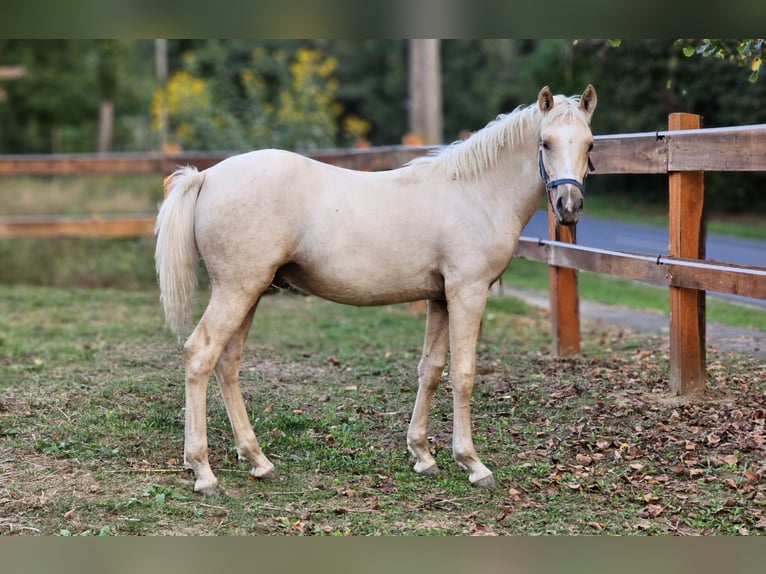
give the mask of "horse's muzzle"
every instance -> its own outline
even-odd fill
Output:
[[[574,225],[578,222],[584,203],[582,192],[577,187],[566,184],[557,187],[558,192],[555,201],[553,202],[553,210],[559,224],[569,226]]]

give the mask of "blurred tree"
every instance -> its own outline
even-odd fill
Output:
[[[356,118],[369,122],[370,126],[366,138],[377,145],[398,144],[408,129],[407,120],[407,87],[406,44],[405,40],[389,39],[341,40],[319,40],[317,45],[338,61],[337,77],[338,81],[337,100],[342,106],[339,119],[341,123],[354,122]],[[344,134],[347,142],[351,136]]]
[[[149,42],[74,40],[1,40],[0,45],[0,64],[23,65],[26,72],[23,77],[5,86],[6,98],[0,105],[0,151],[11,153],[83,152],[95,150],[98,142],[98,128],[102,102],[112,101],[115,111],[115,120],[110,139],[118,149],[135,149],[147,146],[147,108],[151,77],[145,64],[144,52],[149,46]]]

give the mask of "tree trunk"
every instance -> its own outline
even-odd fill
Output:
[[[409,43],[409,113],[410,132],[428,145],[442,144],[442,109],[440,59],[440,47],[438,39],[411,39]]]
[[[105,100],[101,102],[99,117],[98,138],[98,144],[97,149],[99,153],[104,153],[111,150],[113,131],[114,108],[113,101]]]

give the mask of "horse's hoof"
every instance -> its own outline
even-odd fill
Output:
[[[225,493],[224,489],[216,483],[205,486],[195,486],[194,493],[207,497],[214,497],[224,495]]]
[[[278,477],[277,473],[274,467],[271,468],[261,474],[262,473],[257,473],[255,469],[252,469],[250,475],[255,479],[265,481],[276,481]]]
[[[415,472],[422,475],[434,476],[438,476],[440,471],[439,472],[438,464],[434,463],[429,466],[425,468],[418,468],[418,464],[414,468]]]
[[[495,488],[496,484],[495,480],[492,474],[490,474],[482,478],[472,482],[471,483],[473,487],[488,488]]]

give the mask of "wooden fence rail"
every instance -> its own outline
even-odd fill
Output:
[[[547,263],[550,267],[552,332],[555,350],[561,355],[579,352],[579,308],[576,285],[576,269],[666,283],[671,294],[670,338],[671,342],[671,390],[677,394],[698,393],[705,389],[704,291],[709,290],[766,299],[766,268],[742,266],[706,261],[701,250],[701,222],[704,171],[766,171],[766,124],[729,128],[699,129],[699,117],[686,114],[673,114],[669,119],[669,131],[596,136],[592,157],[597,170],[594,174],[669,174],[669,257],[653,254],[634,254],[575,246],[567,229],[557,227],[551,218],[548,240],[522,237],[517,252],[518,256]],[[232,154],[226,153],[185,153],[181,154],[106,154],[47,156],[0,156],[0,175],[52,175],[114,173],[156,174],[165,176],[179,165],[194,165],[203,170]],[[132,214],[128,216],[70,217],[0,217],[0,238],[40,236],[96,236],[117,237],[153,235],[154,214]],[[356,150],[331,150],[306,154],[318,160],[358,170],[379,170],[395,168],[430,151],[433,147],[389,146]]]
[[[205,169],[232,155],[229,151],[203,153],[155,154],[96,154],[0,156],[0,176],[45,176],[115,174],[154,174],[165,176],[181,165],[193,165],[200,169]],[[154,214],[132,214],[128,215],[69,216],[36,216],[0,217],[0,239],[18,237],[123,237],[152,236],[154,232]],[[383,146],[369,149],[333,150],[324,150],[306,154],[314,159],[351,169],[364,170],[382,170],[395,168],[430,151],[434,147],[424,146]],[[162,186],[158,180],[158,189]]]

